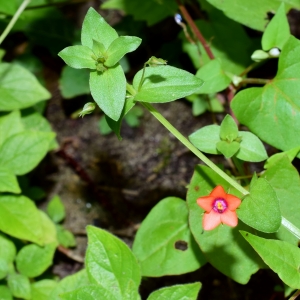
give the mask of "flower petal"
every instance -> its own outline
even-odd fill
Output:
[[[222,186],[218,185],[219,186],[216,186],[210,194],[209,196],[211,196],[215,198],[221,198],[226,199],[227,195]]]
[[[204,230],[211,230],[217,227],[221,222],[221,214],[217,213],[216,212],[212,210],[210,213],[204,213],[202,224]]]
[[[241,204],[241,200],[237,197],[233,195],[229,194],[227,194],[226,199],[228,206],[229,210],[234,210]]]
[[[201,197],[197,199],[197,204],[203,209],[207,212],[210,212],[211,211],[213,207],[213,203],[215,199],[214,197],[208,196],[203,196],[205,197]]]
[[[222,223],[227,225],[233,227],[237,226],[238,222],[238,220],[237,215],[235,211],[230,211],[232,210],[227,209],[224,213],[220,215],[220,218]]]

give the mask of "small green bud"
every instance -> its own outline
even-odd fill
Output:
[[[280,50],[279,49],[275,47],[276,48],[273,48],[269,50],[269,54],[270,56],[276,58],[277,56],[278,58],[280,54]]]
[[[157,57],[153,56],[144,64],[148,64],[151,67],[162,65],[166,65],[167,63],[167,61],[160,58],[155,58]]]
[[[266,52],[262,50],[255,50],[251,56],[251,59],[256,62],[259,62],[266,59],[270,57],[269,53]]]
[[[97,63],[96,66],[96,70],[100,72],[103,72],[107,70],[107,68],[102,64],[104,63]]]
[[[234,86],[238,86],[240,83],[241,81],[242,83],[243,78],[236,75],[233,75],[232,80],[232,82]]]
[[[92,113],[96,107],[95,103],[91,102],[89,102],[85,104],[82,110],[79,114],[79,117],[83,117],[84,115]]]

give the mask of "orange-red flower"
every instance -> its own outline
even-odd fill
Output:
[[[231,194],[227,194],[224,190],[222,186],[216,186],[209,196],[201,197],[197,199],[197,203],[200,207],[204,209],[205,211],[203,218],[203,230],[211,230],[218,226],[220,223],[225,224],[232,227],[236,226],[238,222],[236,211],[237,207],[241,204],[241,200],[237,197]]]

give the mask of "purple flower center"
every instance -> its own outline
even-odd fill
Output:
[[[213,205],[213,210],[216,212],[220,213],[220,214],[224,212],[228,207],[228,206],[227,202],[223,199],[222,198],[218,198],[214,200]]]

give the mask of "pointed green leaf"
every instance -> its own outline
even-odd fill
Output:
[[[9,170],[7,169],[0,168],[0,192],[6,192],[17,193],[17,194],[21,192],[16,176]]]
[[[119,64],[114,67],[107,70],[102,73],[96,71],[90,72],[90,89],[94,100],[107,116],[116,121],[120,118],[125,101],[126,89],[126,79],[122,68]]]
[[[242,229],[251,231],[251,229],[239,220],[238,226],[233,228],[226,225],[221,225],[213,230],[207,231],[203,231],[202,224],[202,219],[204,210],[197,205],[196,201],[199,197],[209,195],[213,188],[218,185],[222,185],[226,192],[233,194],[239,197],[241,196],[237,191],[233,190],[227,182],[208,167],[204,166],[197,166],[194,173],[188,189],[187,200],[189,211],[189,222],[192,233],[209,263],[213,265],[217,269],[227,276],[242,284],[246,284],[249,280],[252,274],[256,272],[262,264],[261,260],[255,252],[244,240],[240,235],[238,230]],[[238,216],[239,211],[237,210]]]
[[[161,103],[168,102],[185,97],[194,93],[200,93],[203,81],[192,74],[186,71],[169,66],[158,66],[156,67],[146,67],[145,72],[144,79],[141,87],[139,91],[138,90],[141,79],[142,78],[143,70],[140,70],[135,76],[133,80],[133,85],[134,89],[138,91],[134,98],[136,100],[144,102],[157,103]]]
[[[276,273],[285,284],[296,289],[300,289],[300,274],[299,270],[300,260],[300,249],[296,246],[294,246],[289,243],[282,241],[274,240],[270,240],[259,237],[244,231],[241,231],[242,236],[244,237],[261,257],[266,264]]]
[[[18,111],[14,111],[4,116],[0,117],[0,133],[1,131],[0,140],[0,146],[3,144],[6,139],[17,133],[24,131],[24,125],[22,124],[20,112]]]
[[[220,137],[222,140],[231,142],[237,138],[238,136],[238,128],[236,123],[233,118],[229,115],[227,114],[223,120],[220,126]]]
[[[71,46],[64,49],[58,53],[58,57],[59,56],[63,59],[66,64],[73,68],[78,69],[86,68],[91,69],[96,69],[96,60],[91,57],[95,56],[94,52],[89,48],[90,47],[80,45],[75,45],[77,46]]]
[[[284,46],[279,59],[278,71],[276,77],[262,88],[248,88],[238,93],[234,98],[231,104],[234,113],[240,122],[245,125],[262,140],[281,150],[288,150],[300,145],[300,103],[299,99],[300,73],[299,63],[300,47],[300,41],[293,37],[292,36]]]
[[[285,156],[287,156],[291,163],[298,154],[300,150],[300,146],[297,147],[293,148],[287,151],[281,152],[282,153],[277,153],[268,158],[266,162],[265,163],[264,168],[267,169],[271,167],[272,165],[276,164],[278,160],[279,160]]]
[[[0,111],[8,111],[12,110],[25,108],[31,106],[37,102],[49,99],[51,95],[44,87],[42,87],[35,77],[28,71],[24,68],[17,64],[1,63],[0,66]]]
[[[262,142],[260,141],[258,137],[250,132],[243,131],[239,131],[238,135],[241,137],[240,148],[236,155],[237,158],[243,160],[243,161],[254,162],[259,162],[267,159],[268,156],[264,146]]]
[[[1,195],[0,198],[0,230],[8,234],[17,238],[26,240],[31,241],[40,245],[42,244],[42,232],[40,215],[35,205],[31,200],[24,196]]]
[[[168,275],[176,275],[191,272],[199,268],[207,262],[198,247],[188,227],[188,210],[186,206],[186,202],[176,197],[169,197],[160,201],[149,213],[142,223],[135,238],[132,250],[141,265],[142,276],[151,277],[156,277]]]
[[[151,293],[147,300],[196,300],[198,295],[198,293],[201,287],[201,283],[195,282],[197,283],[188,284],[184,284],[173,286],[162,288]]]
[[[136,259],[127,245],[116,237],[104,230],[102,230],[92,226],[88,226],[87,229],[89,242],[87,251],[85,264],[86,266],[88,275],[91,282],[99,285],[112,292],[115,298],[126,298],[125,296],[128,292],[128,285],[133,280],[134,284],[133,288],[137,290],[141,280],[140,267],[138,264]]]
[[[37,281],[33,283],[32,283],[31,287],[32,295],[32,300],[47,300],[51,299],[49,297],[51,293],[57,285],[58,283],[57,281],[48,279],[42,279],[44,280]]]
[[[92,49],[94,53],[96,56],[97,57],[102,57],[103,55],[103,58],[105,53],[106,55],[106,49],[104,45],[102,45],[104,44],[98,41],[93,39],[93,45]]]
[[[58,223],[62,221],[65,217],[65,208],[59,196],[57,195],[53,197],[48,204],[47,208],[47,212],[50,217],[53,221],[53,222]]]
[[[7,238],[7,237],[2,234],[0,234],[0,257],[6,261],[7,263],[11,263],[14,261],[16,254],[16,248],[13,242]]]
[[[60,294],[61,296],[61,294],[73,291],[83,286],[86,286],[90,284],[87,274],[85,269],[82,270],[74,274],[68,276],[61,280],[51,293],[49,299],[54,300],[61,300]]]
[[[223,90],[227,87],[228,87],[231,81],[231,80],[225,73],[222,68],[220,61],[216,59],[208,61],[205,65],[204,65],[197,71],[196,76],[203,80],[205,83],[202,88],[201,93],[204,94],[216,93]]]
[[[52,141],[55,135],[54,133],[46,132],[23,131],[23,132],[14,135],[7,139],[4,143],[0,149],[0,165],[4,168],[10,169],[14,174],[18,175],[22,175],[27,173],[37,166],[38,164],[46,154],[48,151],[50,142]]]
[[[28,277],[25,276],[20,274],[10,274],[7,279],[7,283],[10,290],[13,296],[19,298],[28,300],[31,299],[31,291],[30,282],[28,278]]]
[[[102,43],[105,46],[106,50],[114,40],[118,38],[118,34],[104,19],[96,10],[91,7],[88,11],[86,15],[83,23],[81,35],[81,39],[82,45],[86,46],[92,50],[93,44],[93,40],[95,40]]]
[[[108,49],[106,53],[108,57],[106,61],[105,62],[105,66],[110,67],[114,66],[125,54],[133,51],[137,49],[141,43],[142,40],[140,38],[132,36],[120,36],[112,42]]]
[[[285,6],[282,2],[275,15],[269,23],[262,37],[262,49],[266,51],[267,51],[275,47],[281,49],[282,49],[287,40],[289,39],[290,35],[290,29],[285,10]]]
[[[40,210],[39,210],[41,221],[41,225],[43,233],[43,244],[45,245],[50,244],[54,244],[58,245],[58,241],[56,229],[55,225],[51,219],[49,218],[47,214]]]
[[[217,149],[217,144],[220,140],[220,126],[216,125],[208,125],[196,131],[189,136],[189,140],[200,150],[207,153],[214,154],[219,154],[219,152]]]
[[[124,107],[123,109],[120,117],[119,120],[115,121],[107,116],[105,116],[105,118],[110,129],[114,131],[114,132],[117,136],[119,140],[122,140],[121,134],[120,134],[122,122],[124,117],[134,106],[135,104],[134,98],[132,97],[128,98],[126,98]]]
[[[56,243],[52,244],[48,244],[43,247],[33,244],[27,245],[22,248],[18,253],[16,259],[16,266],[19,273],[30,278],[36,277],[40,275],[48,269],[52,264],[54,254],[56,247]]]
[[[239,149],[241,144],[235,141],[228,143],[230,142],[224,141],[220,141],[215,145],[217,146],[217,150],[225,156],[225,158],[229,158],[233,156]]]
[[[76,241],[74,235],[69,230],[65,229],[62,225],[56,224],[57,237],[59,244],[67,248],[74,247],[76,246]]]
[[[281,224],[281,213],[278,199],[276,193],[272,187],[267,180],[261,178],[257,180],[251,185],[250,194],[246,196],[242,202],[238,211],[239,218],[245,223],[250,226],[260,231],[268,233],[279,231],[278,230]]]

